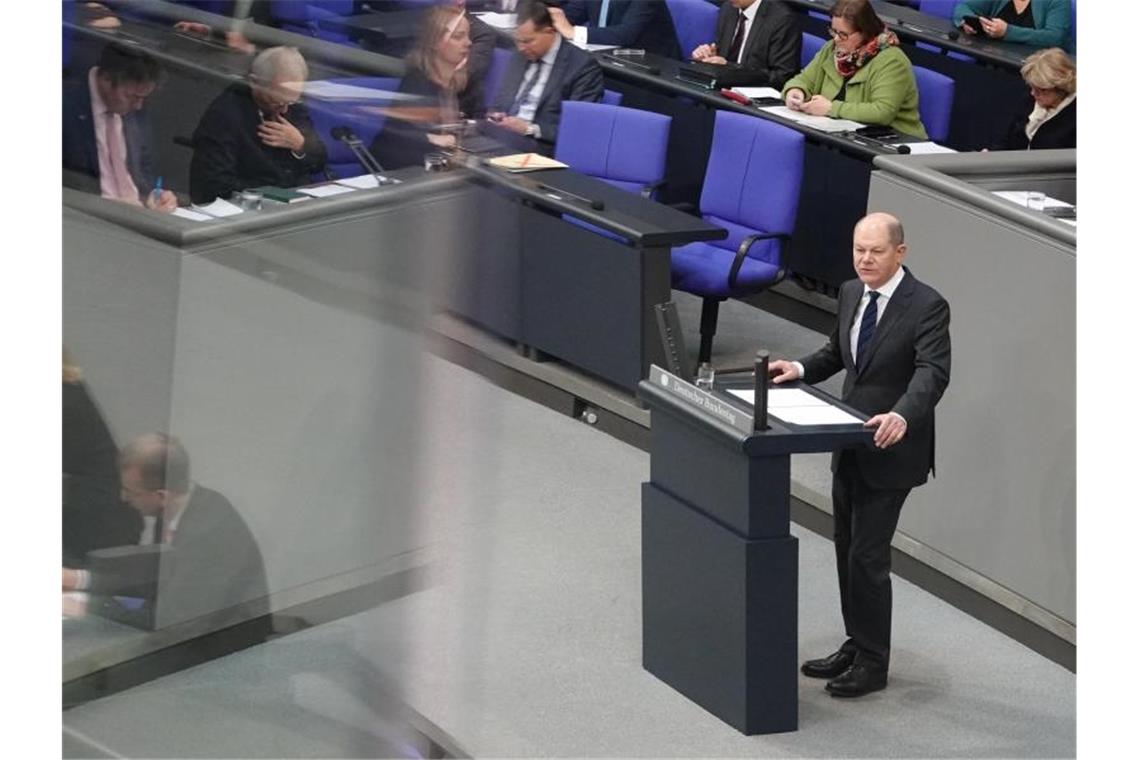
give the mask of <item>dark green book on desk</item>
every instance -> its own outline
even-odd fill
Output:
[[[282,203],[291,203],[308,200],[312,200],[312,196],[307,195],[291,189],[274,186],[262,186],[249,189],[259,192],[267,199]]]

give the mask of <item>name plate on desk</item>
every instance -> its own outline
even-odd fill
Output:
[[[751,416],[702,389],[668,372],[656,365],[651,365],[649,378],[650,382],[684,403],[690,405],[746,434],[753,433],[753,422]]]

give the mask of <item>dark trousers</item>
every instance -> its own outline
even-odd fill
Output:
[[[833,480],[834,538],[842,613],[848,638],[842,648],[857,655],[855,660],[872,669],[887,671],[889,665],[892,598],[890,575],[891,561],[890,546],[902,506],[910,489],[878,489],[867,486],[850,451],[842,456]]]

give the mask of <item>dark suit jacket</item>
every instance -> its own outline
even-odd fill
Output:
[[[598,27],[602,0],[570,0],[562,5],[567,18],[572,24],[589,28],[588,42],[643,49],[649,52],[676,59],[682,57],[676,33],[664,0],[611,0],[607,27]]]
[[[312,174],[324,168],[327,157],[326,148],[314,130],[306,107],[301,103],[289,108],[285,118],[301,131],[305,137],[304,159],[295,158],[289,149],[271,147],[262,143],[257,134],[257,127],[260,122],[259,110],[245,84],[233,84],[215,99],[202,117],[193,135],[194,151],[190,167],[190,192],[193,203],[208,203],[219,197],[228,199],[234,191],[266,185],[292,187],[309,183]]]
[[[137,542],[142,525],[139,513],[121,501],[118,450],[107,426],[82,382],[66,383],[62,387],[62,471],[63,476],[62,521],[63,565],[69,567],[82,567],[87,553],[93,550]]]
[[[468,85],[458,96],[460,109],[467,118],[482,118],[486,112],[486,105],[485,79],[492,60],[492,53],[498,42],[498,34],[492,27],[469,13],[471,47],[468,56]]]
[[[86,74],[63,87],[62,116],[62,154],[63,182],[65,186],[96,194],[100,194],[100,172],[88,79]],[[123,116],[123,130],[126,144],[128,169],[141,197],[152,191],[155,180],[154,159],[152,148],[149,118],[145,108]]]
[[[543,142],[556,142],[562,100],[601,102],[604,90],[602,69],[592,56],[573,45],[569,40],[563,39],[539,102],[533,122],[539,125]],[[513,57],[508,67],[492,110],[506,112],[513,103],[523,81],[530,62],[520,54]]]
[[[400,119],[394,114],[387,117],[381,130],[372,141],[370,150],[384,169],[398,169],[422,164],[424,153],[440,151],[427,138],[428,131],[436,127],[434,121],[431,125]],[[399,85],[398,92],[423,97],[423,101],[415,104],[432,107],[439,105],[441,88],[428,78],[419,69],[409,65]]]
[[[748,84],[755,86],[768,86],[778,89],[799,70],[802,44],[798,15],[790,10],[782,0],[762,0],[744,45],[744,54],[741,60],[741,67],[756,74],[755,80],[749,80]],[[725,58],[731,47],[739,12],[731,3],[725,2],[720,8],[717,19],[716,40],[718,54]]]
[[[162,547],[155,563],[130,565],[134,570],[146,566],[148,577],[118,573],[111,570],[100,572],[99,551],[93,555],[91,594],[109,598],[117,595],[146,597],[145,617],[163,627],[221,610],[243,602],[255,602],[254,614],[263,614],[268,592],[264,566],[258,546],[245,522],[224,495],[196,485],[169,546]],[[153,547],[136,547],[143,552]]]
[[[993,146],[995,150],[1055,149],[1076,148],[1077,142],[1077,102],[1076,98],[1060,112],[1039,127],[1031,143],[1025,133],[1028,117],[1034,107],[1034,100],[1030,97],[1021,111],[1022,115],[1014,119],[1002,140]]]
[[[873,488],[912,488],[925,482],[934,465],[934,408],[949,383],[951,356],[949,304],[932,288],[920,282],[908,271],[886,306],[877,325],[864,366],[856,372],[850,348],[850,333],[864,286],[858,278],[844,283],[840,289],[837,324],[827,345],[803,360],[805,382],[815,384],[846,368],[842,397],[847,404],[869,415],[894,411],[906,418],[908,431],[901,441],[884,450],[864,446],[854,451],[860,474]],[[833,459],[833,470],[838,466],[838,452]]]

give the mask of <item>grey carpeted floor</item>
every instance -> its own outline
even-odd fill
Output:
[[[437,404],[423,461],[424,499],[419,537],[434,566],[434,586],[383,607],[317,627],[71,710],[64,715],[65,727],[127,756],[365,757],[391,753],[411,742],[375,696],[380,685],[392,690],[474,756],[547,757],[1070,757],[1075,755],[1075,675],[905,582],[896,579],[893,665],[889,689],[857,701],[828,698],[818,680],[801,679],[799,732],[746,738],[647,673],[640,666],[639,486],[648,476],[648,455],[581,423],[512,395],[453,365],[429,358],[424,379]],[[831,543],[792,526],[800,541],[800,655],[825,655],[840,642]],[[744,329],[719,335],[718,345],[751,353],[757,341]]]

